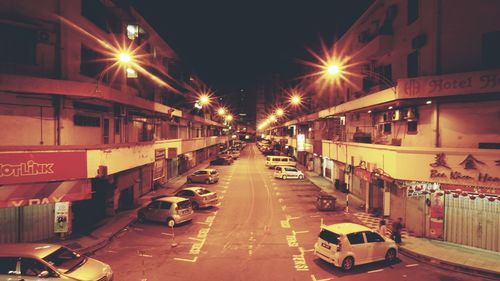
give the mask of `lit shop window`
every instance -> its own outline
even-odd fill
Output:
[[[132,40],[133,40],[139,36],[139,26],[136,24],[128,24],[127,27],[127,37]]]

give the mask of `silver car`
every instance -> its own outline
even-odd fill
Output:
[[[2,244],[0,247],[0,280],[59,280],[91,280],[108,281],[113,280],[113,273],[109,265],[89,257],[84,256],[70,249],[60,245],[48,244],[21,243],[19,244]]]
[[[275,167],[274,177],[276,178],[287,179],[293,178],[302,179],[304,178],[304,174],[299,170],[294,167],[284,166],[279,166]]]
[[[201,187],[186,187],[177,192],[175,196],[187,198],[191,201],[193,209],[212,207],[218,204],[218,197],[217,193],[211,191],[205,188]]]
[[[200,183],[205,183],[207,184],[214,183],[218,182],[219,178],[219,176],[217,170],[213,169],[202,169],[197,171],[196,171],[192,174],[187,176],[187,182],[190,183],[195,183],[193,182]]]
[[[151,221],[164,222],[168,225],[167,226],[179,224],[187,221],[191,221],[193,217],[193,210],[190,201],[184,198],[172,196],[168,196],[154,200],[145,207],[141,208],[138,213],[138,219],[141,223],[147,220]]]

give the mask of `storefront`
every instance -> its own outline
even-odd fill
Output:
[[[14,153],[0,153],[0,243],[37,241],[50,238],[60,234],[65,235],[72,231],[72,203],[90,199],[92,194],[90,181],[86,179],[87,174],[86,155],[84,151],[72,151],[70,152],[36,152]],[[56,217],[56,207],[59,211]]]

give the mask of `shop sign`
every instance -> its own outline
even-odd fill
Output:
[[[160,148],[162,149],[156,149],[155,152],[155,160],[153,170],[153,180],[157,180],[164,177],[165,175],[165,158],[166,152],[165,148]]]
[[[59,202],[55,204],[54,231],[56,233],[64,233],[68,232],[69,212],[69,202]]]
[[[168,154],[167,152],[168,157],[166,158],[170,159],[173,159],[177,157],[177,148],[168,148]]]
[[[398,87],[397,92],[400,98],[432,97],[437,96],[445,96],[465,94],[473,92],[476,93],[490,93],[500,91],[500,72],[492,71],[486,71],[482,72],[467,73],[459,74],[445,75],[430,77],[424,77],[409,79],[400,79],[398,82]]]
[[[467,185],[447,184],[441,184],[441,186],[443,190],[454,191],[466,192],[482,194],[491,194],[500,195],[500,187],[489,187],[473,186]]]
[[[481,166],[486,165],[486,163],[469,154],[458,164],[463,167],[463,171],[451,168],[448,164],[444,153],[436,153],[434,163],[429,164],[430,168],[430,178],[437,181],[444,181],[469,185],[490,185],[488,184],[496,185],[500,184],[500,178],[481,171]]]
[[[410,197],[419,197],[423,196],[427,194],[433,193],[439,190],[440,190],[440,188],[439,184],[435,183],[412,183],[414,184],[407,185],[407,196]]]
[[[37,182],[44,182],[71,179],[82,179],[87,178],[87,171],[86,152],[41,152],[19,153],[0,153],[0,184],[11,184]]]
[[[305,135],[303,134],[298,134],[297,137],[297,150],[300,151],[305,151]]]

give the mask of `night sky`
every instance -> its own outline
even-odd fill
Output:
[[[321,39],[329,46],[360,16],[373,1],[369,0],[315,0],[301,1],[263,0],[231,1],[203,0],[196,1],[182,0],[132,0],[133,5],[176,52],[184,63],[219,95],[226,95],[238,89],[251,88],[270,75],[278,73],[286,81],[295,79],[308,70],[298,60],[315,61],[305,48],[310,48],[319,52]]]

